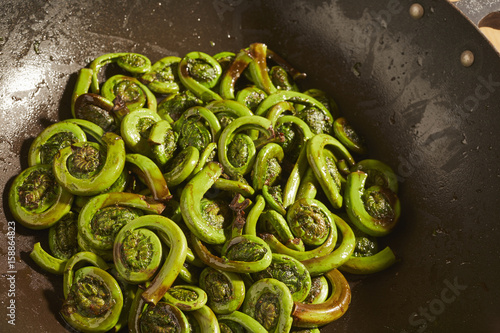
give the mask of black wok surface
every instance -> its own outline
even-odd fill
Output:
[[[183,56],[186,52],[198,50],[213,54],[224,50],[237,51],[253,42],[263,42],[308,75],[305,86],[323,89],[332,95],[357,131],[365,136],[371,156],[386,161],[398,173],[403,213],[398,229],[383,241],[392,246],[401,261],[390,269],[377,275],[362,277],[347,276],[352,288],[352,303],[346,315],[321,332],[500,332],[500,252],[499,248],[500,186],[500,61],[498,55],[471,23],[446,1],[421,0],[425,15],[416,21],[408,13],[411,1],[396,0],[264,1],[223,0],[198,1],[132,0],[124,2],[97,0],[79,1],[5,0],[0,2],[0,179],[2,189],[0,251],[1,332],[66,332],[65,325],[57,313],[63,299],[60,279],[42,272],[29,257],[34,241],[46,241],[46,231],[34,232],[17,224],[15,228],[15,261],[8,266],[8,221],[14,221],[7,207],[7,190],[13,179],[27,164],[27,150],[34,137],[51,122],[70,117],[69,101],[77,71],[99,55],[110,52],[134,52],[146,54],[153,62],[167,55]],[[465,49],[473,52],[476,61],[469,68],[461,65],[460,56]],[[8,323],[9,303],[15,303],[15,326]]]

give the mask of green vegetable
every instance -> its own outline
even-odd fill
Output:
[[[125,165],[125,146],[123,140],[119,136],[112,132],[108,132],[103,135],[102,139],[106,144],[106,148],[90,142],[80,143],[76,143],[71,146],[61,149],[55,159],[53,165],[54,175],[58,183],[62,186],[69,192],[76,195],[94,195],[104,191],[112,185],[119,177]]]
[[[152,65],[146,55],[124,52],[101,55],[79,72],[70,100],[72,117],[51,125],[35,137],[28,153],[28,167],[14,179],[8,193],[9,207],[16,221],[31,229],[50,228],[47,252],[37,240],[29,256],[41,269],[63,277],[63,318],[73,329],[84,332],[239,332],[319,332],[319,328],[339,318],[347,311],[351,297],[349,285],[340,271],[356,274],[373,274],[396,263],[396,255],[389,246],[378,250],[378,237],[387,235],[397,224],[400,214],[397,177],[388,165],[376,159],[354,160],[357,155],[368,153],[361,137],[349,126],[335,101],[325,91],[313,88],[304,91],[300,81],[306,76],[263,43],[253,43],[235,53],[223,51],[213,55],[194,51],[181,56],[166,55]]]
[[[21,172],[14,180],[10,188],[8,200],[10,210],[16,220],[23,225],[31,229],[43,229],[48,228],[54,224],[70,211],[73,199],[73,195],[57,183],[50,165],[39,164],[28,168]]]
[[[132,245],[136,240],[130,239],[126,239],[131,236],[135,238],[135,231],[141,228],[151,229],[155,231],[165,233],[169,240],[170,244],[170,250],[162,266],[158,271],[148,288],[142,293],[142,297],[147,303],[156,304],[165,294],[177,277],[185,260],[187,251],[187,242],[183,232],[174,222],[165,217],[157,215],[145,215],[135,219],[123,227],[119,232],[114,241],[113,255],[117,270],[125,278],[132,277],[133,273],[132,268],[124,262],[124,251],[128,248],[132,250]],[[144,253],[146,255],[161,256],[157,249],[153,250],[146,249]],[[146,241],[153,236],[149,233],[145,235],[139,235],[137,242]],[[141,260],[137,261],[137,256],[131,258],[138,268],[141,269],[142,264]]]
[[[217,314],[229,314],[239,309],[245,297],[245,286],[241,277],[236,273],[222,271],[211,267],[207,267],[201,272],[199,284],[207,293],[208,299],[207,305]]]
[[[332,322],[341,317],[347,310],[351,300],[351,293],[349,285],[346,279],[338,270],[334,269],[326,273],[325,276],[332,286],[332,293],[325,302],[316,304],[311,304],[296,302],[294,308],[292,315],[293,317],[293,325],[298,327],[313,328],[320,327]]]
[[[361,171],[357,171],[350,174],[347,179],[346,190],[346,210],[350,219],[357,228],[369,235],[376,236],[384,236],[391,232],[399,220],[400,212],[400,203],[396,194],[389,189],[378,186],[373,186],[365,190],[365,183],[368,175]]]
[[[292,314],[294,302],[289,288],[281,281],[271,278],[264,278],[254,283],[246,293],[245,300],[242,307],[242,312],[257,320],[268,332],[288,332],[292,325]]]

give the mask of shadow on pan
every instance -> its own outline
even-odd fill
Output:
[[[321,332],[496,332],[500,330],[499,308],[500,252],[497,245],[500,210],[499,128],[500,64],[498,56],[476,29],[446,1],[420,1],[424,11],[422,18],[414,19],[408,14],[412,2],[399,0],[377,1],[272,1],[214,0],[203,2],[187,2],[134,0],[119,4],[100,0],[83,2],[41,1],[1,2],[1,73],[0,180],[6,187],[25,164],[30,140],[50,123],[69,116],[69,97],[78,70],[102,53],[130,51],[144,54],[154,61],[166,55],[182,56],[189,51],[199,50],[211,54],[226,50],[235,52],[253,42],[263,42],[308,75],[306,86],[323,89],[332,95],[354,127],[365,137],[371,156],[388,162],[399,176],[403,215],[397,230],[386,239],[401,260],[389,270],[367,277],[349,277],[353,294],[350,310],[341,319],[325,328]],[[47,238],[44,232],[36,234],[17,225],[15,240],[16,261],[9,267],[6,236],[1,238],[3,315],[0,324],[2,331],[64,332],[66,328],[56,313],[62,300],[61,284],[38,269],[28,256],[34,242]],[[8,211],[5,190],[2,197],[2,227],[6,235],[8,221],[14,220]],[[467,67],[461,64],[460,55],[467,49],[475,55],[473,64]],[[15,301],[15,326],[8,323],[9,303]],[[14,271],[15,280],[8,280],[7,271]],[[8,296],[13,287],[15,296]]]

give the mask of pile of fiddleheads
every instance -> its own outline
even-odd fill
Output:
[[[396,260],[391,248],[378,249],[378,239],[390,233],[397,223],[400,215],[397,180],[390,167],[380,161],[366,158],[366,147],[331,98],[319,89],[300,90],[300,82],[305,76],[262,43],[255,43],[237,53],[223,52],[212,56],[202,52],[190,52],[183,57],[169,56],[152,63],[146,56],[133,53],[115,53],[102,55],[80,71],[71,102],[72,118],[52,124],[35,138],[29,152],[29,167],[16,177],[9,192],[10,209],[18,222],[30,229],[49,229],[47,246],[36,242],[31,255],[32,260],[48,272],[62,276],[64,300],[60,312],[68,324],[83,333],[127,329],[132,332],[314,332],[342,316],[350,305],[351,295],[349,284],[343,274],[371,274],[390,267]],[[119,74],[106,78],[102,69],[112,65]]]

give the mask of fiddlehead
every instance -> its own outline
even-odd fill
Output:
[[[211,90],[217,83],[222,73],[222,69],[219,63],[209,55],[202,52],[190,52],[182,59],[179,65],[178,70],[179,77],[184,86],[186,87],[199,98],[206,102],[223,99],[220,96]]]
[[[192,175],[200,160],[200,151],[196,147],[192,146],[188,146],[180,152],[166,164],[164,176],[168,186],[170,187],[174,187],[180,184],[186,180]]]
[[[236,119],[223,130],[219,138],[218,147],[219,147],[218,154],[219,161],[224,167],[225,172],[234,177],[238,175],[244,175],[250,172],[256,157],[256,142],[243,132],[247,130],[257,130],[264,134],[263,140],[268,140],[275,137],[271,122],[267,118],[252,116],[244,116]]]
[[[105,147],[89,142],[83,143],[76,143],[59,151],[59,153],[54,161],[53,168],[55,177],[58,183],[62,185],[66,190],[76,195],[82,195],[87,196],[97,194],[106,190],[119,178],[123,170],[125,163],[125,145],[122,138],[112,132],[108,132],[103,135],[102,139],[106,145]]]
[[[17,221],[26,227],[32,229],[43,229],[48,228],[54,224],[70,211],[73,200],[73,195],[57,183],[57,182],[50,165],[39,164],[28,168],[21,172],[14,180],[9,191],[8,201],[10,210]]]
[[[330,234],[330,229],[334,220],[328,208],[319,201],[312,199],[300,199],[290,206],[287,215],[287,221],[293,234],[301,239],[307,245],[314,246],[318,246],[324,243]]]
[[[173,131],[170,124],[167,120],[162,119],[153,124],[151,128],[149,136],[148,141],[151,147],[151,152],[153,158],[160,167],[163,168],[169,160],[173,157],[177,147],[178,134]]]
[[[178,145],[181,150],[189,146],[193,146],[201,151],[207,147],[210,142],[216,142],[218,138],[221,127],[219,121],[215,115],[208,109],[200,106],[196,106],[186,110],[172,126],[175,132],[179,133]],[[202,124],[202,120],[208,124],[208,128]]]
[[[200,106],[204,104],[204,102],[193,94],[190,90],[185,90],[185,91],[170,95],[165,98],[158,104],[157,111],[161,118],[166,120],[170,123],[172,123],[179,119],[179,118],[184,111],[192,107],[196,106]]]
[[[269,332],[288,332],[292,325],[292,320],[291,315],[293,308],[293,300],[291,292],[283,282],[270,278],[265,278],[254,283],[247,291],[242,308],[242,312],[254,318]]]
[[[280,254],[273,253],[273,257],[272,262],[265,270],[252,274],[255,281],[266,278],[274,278],[284,283],[289,289],[292,295],[294,301],[302,302],[307,296],[311,288],[311,276],[305,267],[297,260],[292,257]]]
[[[250,86],[252,87],[247,87],[238,91],[236,95],[236,101],[240,103],[245,106],[252,111],[255,111],[258,106],[267,96],[266,92],[254,86]]]
[[[348,123],[344,117],[336,119],[333,125],[333,132],[336,138],[348,149],[358,154],[366,154],[366,148],[364,144],[363,140],[354,130]]]
[[[205,290],[199,287],[191,285],[177,285],[170,288],[167,292],[163,298],[166,302],[175,306],[183,311],[193,311],[199,309],[204,306],[207,302],[208,298],[207,294]]]
[[[76,100],[74,107],[75,118],[87,120],[96,124],[106,131],[111,131],[115,130],[117,124],[122,117],[122,115],[128,113],[128,109],[123,108],[119,109],[120,112],[115,115],[115,104],[100,95],[91,93],[81,94]]]
[[[101,91],[102,96],[110,101],[113,101],[118,98],[131,112],[142,108],[146,108],[154,112],[157,110],[157,103],[156,96],[143,84],[139,80],[135,78],[123,75],[115,75],[107,80],[103,85]]]
[[[147,109],[139,109],[126,115],[121,122],[120,133],[127,147],[133,151],[133,152],[143,154],[152,158],[151,146],[148,140],[152,129],[155,124],[161,120],[160,116],[157,113]]]
[[[79,236],[84,240],[86,245],[92,249],[103,250],[111,250],[117,234],[123,226],[142,214],[141,211],[155,214],[159,214],[164,210],[164,205],[154,201],[147,197],[138,194],[121,192],[112,192],[96,196],[89,200],[79,213],[78,221]]]
[[[273,143],[268,143],[258,152],[252,172],[253,188],[258,191],[263,189],[264,186],[273,186],[277,181],[281,173],[282,168],[280,164],[284,157],[284,152],[280,145]]]
[[[86,142],[86,137],[85,132],[76,124],[64,122],[59,122],[54,124],[53,124],[48,127],[38,135],[30,146],[28,154],[28,165],[33,166],[39,164],[52,164],[55,156],[60,149],[70,146],[77,142]]]
[[[222,167],[217,162],[210,162],[197,174],[187,183],[182,191],[180,202],[180,206],[183,218],[186,225],[194,235],[205,242],[212,244],[223,244],[226,240],[226,236],[224,233],[224,226],[228,221],[224,222],[224,216],[218,215],[218,220],[222,219],[221,223],[215,223],[216,219],[205,219],[206,214],[203,209],[202,204],[202,200],[204,195],[222,174]]]
[[[148,304],[141,314],[138,321],[140,329],[137,333],[158,332],[189,332],[189,323],[184,313],[177,307],[167,302],[160,302],[153,306]],[[132,332],[136,332],[133,329]]]
[[[67,322],[76,329],[85,332],[105,332],[113,328],[118,321],[123,305],[123,294],[116,280],[106,271],[107,267],[103,260],[91,253],[87,252],[80,252],[67,261],[64,276],[64,292],[65,300],[61,309],[61,313]],[[83,262],[87,262],[94,266],[85,266],[75,271],[73,270]]]
[[[347,160],[350,165],[354,165],[354,161],[347,149],[337,140],[329,135],[325,134],[317,134],[307,142],[307,156],[310,166],[327,197],[334,208],[340,208],[343,203],[343,197],[341,191],[340,181],[334,178],[338,172],[337,168],[333,162],[328,160],[324,150],[326,146],[330,146],[334,148],[337,153]],[[337,158],[337,155],[333,154],[334,158]]]
[[[100,56],[94,59],[90,65],[90,69],[92,72],[92,85],[91,83],[92,92],[97,94],[100,93],[100,85],[98,77],[101,69],[108,64],[113,63],[117,63],[120,67],[128,72],[133,75],[143,74],[149,71],[151,67],[151,61],[146,57],[140,54],[134,53],[109,53]]]
[[[78,215],[71,211],[70,211],[55,224],[50,227],[49,232],[49,247],[52,253],[56,258],[63,259],[68,259],[78,252],[79,252],[79,248],[77,240],[78,229],[78,225],[77,221]]]
[[[361,171],[367,174],[367,178],[365,184],[366,188],[376,185],[388,188],[393,192],[397,194],[398,192],[398,179],[396,174],[391,167],[381,161],[373,159],[366,159],[356,163],[351,169],[351,172]]]
[[[277,90],[284,90],[289,91],[287,90],[299,91],[295,83],[291,77],[283,67],[279,66],[272,66],[269,71],[269,75],[273,84]]]
[[[178,74],[178,66],[181,58],[173,56],[169,56],[161,59],[154,63],[149,71],[140,77],[140,81],[148,87],[152,92],[160,94],[171,94],[179,92],[180,88]]]
[[[210,251],[196,236],[192,235],[192,245],[193,249],[198,256],[207,266],[224,271],[243,273],[252,273],[257,272],[268,267],[272,260],[272,254],[270,248],[263,240],[258,237],[249,235],[238,236],[233,238],[225,244],[220,258],[210,252]]]
[[[348,261],[354,251],[356,243],[355,236],[351,228],[344,220],[338,217],[334,220],[337,226],[342,235],[342,240],[339,246],[331,252],[322,256],[316,257],[300,261],[305,265],[311,276],[318,276],[336,268],[342,265],[347,261]]]
[[[313,304],[308,304],[299,302],[295,302],[294,310],[292,314],[293,318],[293,325],[297,327],[314,328],[326,325],[340,318],[347,310],[351,300],[351,291],[348,283],[345,278],[338,270],[334,269],[326,273],[325,276],[332,286],[332,292],[328,299],[321,303]]]
[[[245,297],[245,286],[243,280],[237,273],[227,272],[208,267],[201,272],[199,284],[207,293],[208,299],[207,305],[217,314],[228,314],[239,309]]]
[[[118,234],[115,239],[113,251],[113,255],[117,270],[122,277],[127,280],[134,274],[130,266],[125,262],[124,251],[128,247],[129,237],[131,237],[130,250],[135,242],[133,238],[137,235],[136,231],[145,228],[164,233],[169,238],[170,246],[170,250],[161,268],[158,269],[151,283],[142,294],[142,298],[147,302],[153,304],[157,304],[178,276],[186,257],[187,247],[187,242],[183,232],[174,222],[167,218],[159,215],[145,215],[135,219],[123,227]],[[150,234],[145,237],[138,235],[138,242],[145,241],[154,237]],[[134,259],[134,252],[129,262],[135,262],[138,258]],[[148,256],[152,253],[146,249],[143,253]],[[158,254],[153,252],[153,256]]]
[[[365,190],[365,183],[368,175],[361,171],[356,171],[348,175],[346,187],[346,210],[349,217],[353,224],[362,231],[371,236],[383,236],[388,234],[398,222],[400,214],[400,203],[396,194],[389,189],[374,185]]]
[[[317,227],[317,223],[319,220],[320,230],[324,230],[325,226],[328,233],[327,237],[321,245],[311,248],[306,251],[299,251],[289,246],[282,245],[274,234],[267,233],[260,235],[271,248],[275,252],[284,254],[292,257],[300,261],[305,261],[326,256],[331,254],[336,244],[337,238],[337,230],[336,225],[346,226],[347,224],[337,216],[333,214],[320,202],[315,199],[298,199],[290,208],[287,215],[288,223],[293,226],[297,234],[303,234],[308,228],[308,226],[302,226],[302,221],[307,221],[311,222],[313,232]],[[345,229],[347,233],[351,229]],[[313,239],[317,237],[308,237]],[[321,239],[323,236],[320,232]]]

